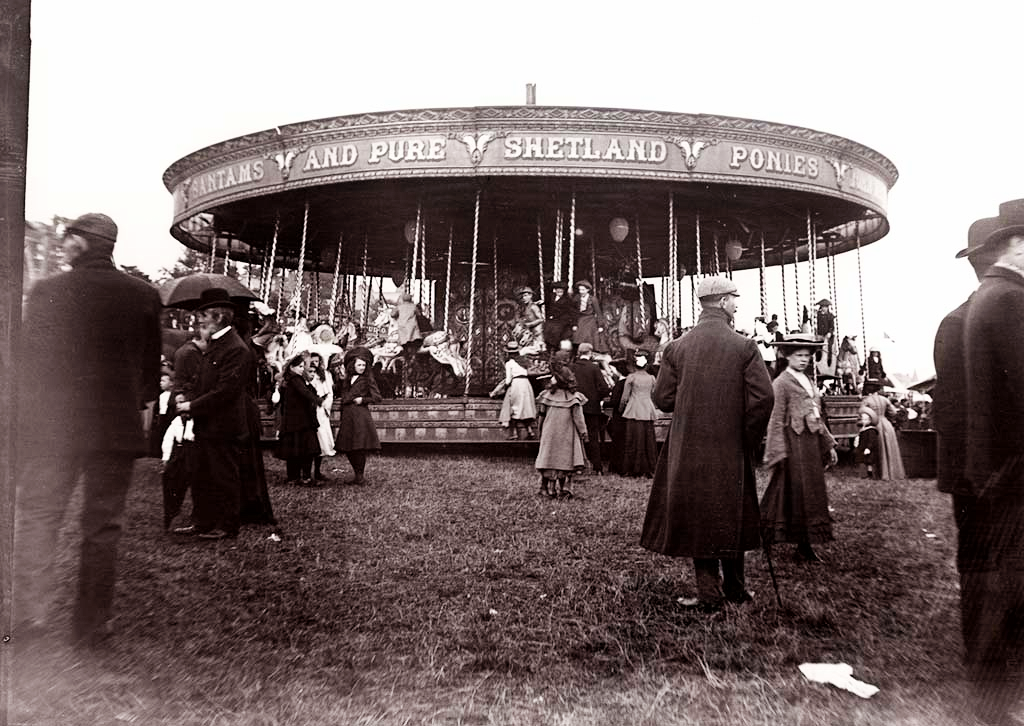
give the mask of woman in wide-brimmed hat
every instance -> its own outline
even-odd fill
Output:
[[[796,543],[798,555],[807,561],[821,561],[811,544],[831,541],[833,537],[824,473],[826,464],[834,465],[838,459],[835,450],[836,442],[826,426],[821,409],[821,396],[805,371],[813,364],[814,353],[821,348],[823,341],[816,336],[799,333],[788,335],[773,343],[787,359],[788,367],[773,381],[774,405],[768,428],[764,464],[771,468],[771,479],[761,501],[762,542],[766,547],[778,542]]]

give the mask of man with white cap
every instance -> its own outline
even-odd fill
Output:
[[[744,584],[744,552],[760,547],[758,504],[754,468],[756,453],[766,431],[774,400],[771,381],[755,341],[735,333],[733,323],[739,295],[737,286],[727,278],[711,277],[701,279],[697,291],[702,310],[697,326],[665,348],[652,397],[656,407],[673,415],[668,438],[660,451],[640,544],[653,552],[693,559],[698,597],[683,600],[684,606],[710,611],[719,610],[725,601],[741,604],[753,599]]]

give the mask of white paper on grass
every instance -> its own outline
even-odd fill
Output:
[[[852,677],[852,666],[844,663],[835,664],[823,663],[804,663],[799,666],[799,670],[809,680],[814,682],[830,684],[842,689],[849,691],[862,698],[870,698],[879,691],[877,687],[856,679]]]

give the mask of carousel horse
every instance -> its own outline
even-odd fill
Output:
[[[457,380],[465,377],[469,362],[462,356],[460,343],[451,341],[447,331],[421,331],[424,335],[421,346],[409,360],[403,359],[403,350],[397,341],[397,325],[388,310],[384,310],[373,323],[379,329],[386,329],[385,337],[370,349],[374,356],[375,366],[386,379],[402,380],[404,373],[408,372],[408,383],[411,388],[423,389],[429,398],[456,393]]]
[[[860,389],[860,371],[861,365],[855,336],[847,336],[842,339],[836,361],[836,376],[841,382],[840,387],[843,392],[849,395],[856,394]]]

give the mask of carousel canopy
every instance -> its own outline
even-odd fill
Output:
[[[209,146],[174,163],[163,176],[174,199],[173,236],[198,251],[229,250],[232,259],[261,264],[273,248],[275,267],[296,268],[303,250],[303,269],[334,270],[352,273],[388,274],[407,260],[417,218],[428,277],[442,274],[451,237],[453,261],[488,260],[490,255],[472,256],[474,241],[487,251],[496,246],[502,258],[536,266],[538,247],[551,250],[558,229],[565,244],[574,225],[573,243],[587,252],[586,271],[592,254],[599,273],[620,271],[634,262],[639,245],[645,276],[669,275],[673,261],[678,275],[711,268],[719,256],[736,270],[762,265],[775,265],[809,258],[808,239],[815,240],[814,255],[834,254],[883,238],[888,231],[887,196],[898,175],[895,166],[883,155],[848,139],[804,128],[731,117],[614,109],[519,106],[411,110],[337,117],[277,127]]]

